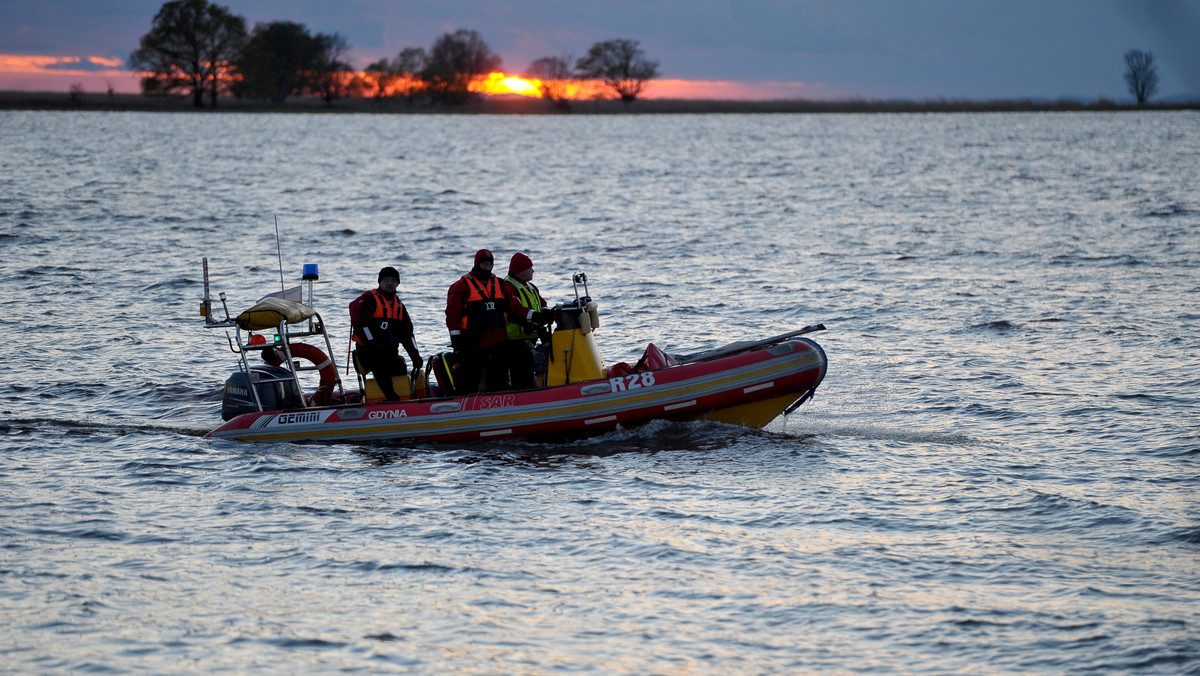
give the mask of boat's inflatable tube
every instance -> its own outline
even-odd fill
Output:
[[[289,345],[292,357],[306,359],[316,366],[320,375],[320,381],[318,389],[310,395],[306,396],[309,404],[316,405],[325,405],[329,402],[338,379],[334,363],[323,351],[316,347],[305,343],[294,343]],[[264,350],[263,357],[264,361],[275,366],[282,364],[282,349]]]

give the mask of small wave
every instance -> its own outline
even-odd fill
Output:
[[[1012,622],[995,621],[991,620],[971,618],[953,621],[954,625],[965,628],[986,627],[1005,627],[1010,626]]]
[[[68,536],[83,539],[94,540],[119,541],[125,540],[129,535],[119,532],[93,528],[91,529],[83,529],[64,533]]]
[[[1191,545],[1200,545],[1200,528],[1196,527],[1185,527],[1166,532],[1154,541],[1154,544],[1158,544],[1185,543]]]
[[[55,241],[55,238],[43,236],[31,233],[19,233],[5,232],[0,234],[0,243],[13,243],[20,246],[24,246],[44,244]]]
[[[1167,218],[1171,217],[1188,215],[1198,213],[1194,210],[1179,204],[1170,204],[1163,207],[1158,207],[1142,213],[1141,215],[1145,217]]]
[[[1042,183],[1046,181],[1046,179],[1042,177],[1032,175],[1025,172],[1019,172],[1009,176],[1010,180],[1015,180],[1031,182]]]
[[[463,569],[445,565],[433,563],[383,563],[376,561],[359,561],[347,564],[329,564],[319,567],[346,567],[366,572],[389,571],[435,573],[453,574],[463,572]]]
[[[995,407],[981,403],[971,403],[961,409],[963,413],[995,420],[1013,420],[1023,418],[1024,414],[1011,409]]]
[[[1051,257],[1049,263],[1053,265],[1091,265],[1096,264],[1104,266],[1140,266],[1146,263],[1135,256],[1127,254],[1108,256],[1085,256],[1073,254],[1063,254]]]
[[[259,642],[281,648],[295,649],[311,648],[325,650],[346,648],[347,644],[342,642],[328,641],[323,639],[313,638],[289,638],[273,638],[257,639]]]
[[[1015,330],[1019,328],[1019,326],[1007,320],[998,320],[971,325],[969,328],[977,330],[989,330],[1001,332],[1005,332]]]
[[[179,278],[165,280],[146,286],[141,289],[144,292],[151,292],[166,289],[184,289],[199,283],[187,277],[181,277]]]
[[[72,434],[80,434],[109,435],[114,434],[123,435],[137,432],[144,433],[158,433],[179,434],[187,436],[202,437],[211,430],[205,429],[190,429],[173,426],[131,422],[125,423],[100,423],[84,421],[30,418],[32,419],[16,419],[0,423],[0,432],[13,433],[51,432],[56,429]]]
[[[83,271],[79,269],[63,266],[37,266],[21,271],[20,275],[28,277],[55,276],[62,277],[68,277],[74,279],[83,279]]]

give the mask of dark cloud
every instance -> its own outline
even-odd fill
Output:
[[[1128,50],[1136,48],[1152,52],[1165,61],[1163,70],[1170,70],[1186,83],[1191,92],[1200,92],[1200,7],[1194,2],[1185,2],[1181,0],[1121,0],[1120,5],[1125,14],[1149,27],[1151,35],[1147,43],[1138,45],[1127,45]]]
[[[661,62],[663,77],[697,80],[802,81],[834,91],[873,98],[1126,97],[1121,56],[1129,48],[1151,49],[1162,60],[1160,96],[1200,95],[1199,0],[783,0],[595,0],[585,3],[538,0],[233,0],[220,2],[249,22],[284,20],[302,22],[314,31],[344,35],[359,66],[409,46],[429,46],[439,34],[459,28],[475,28],[502,57],[507,71],[521,73],[535,58],[566,53],[581,55],[596,41],[619,37],[639,40],[649,55]],[[162,3],[139,0],[5,0],[0,29],[0,53],[125,57],[136,47]]]

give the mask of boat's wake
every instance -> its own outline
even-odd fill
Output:
[[[621,454],[650,454],[668,452],[710,452],[721,451],[752,440],[778,438],[777,434],[761,429],[707,421],[676,422],[657,420],[632,428],[618,427],[603,434],[576,439],[551,441],[522,439],[456,444],[423,443],[418,447],[410,440],[377,442],[367,447],[361,447],[357,452],[386,465],[426,452],[458,453],[460,462],[473,462],[494,460],[527,462],[549,459],[559,456],[606,457]],[[814,435],[797,433],[785,434],[791,441],[812,439]]]
[[[49,432],[64,436],[123,436],[134,433],[153,434],[157,433],[174,434],[196,437],[203,437],[209,430],[202,428],[185,428],[177,426],[130,421],[124,422],[105,422],[72,420],[51,418],[24,418],[0,421],[0,433],[15,435],[37,432],[42,433]]]
[[[788,423],[777,420],[767,427],[765,431],[791,435],[797,434],[840,437],[846,437],[919,444],[931,444],[955,446],[972,446],[984,443],[968,435],[960,433],[913,429],[902,429],[865,424],[836,424],[808,418],[803,424],[803,431],[795,430],[787,430],[784,426]]]

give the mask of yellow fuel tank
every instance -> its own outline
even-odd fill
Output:
[[[552,334],[549,361],[547,367],[546,386],[550,387],[607,377],[607,370],[594,338],[593,330],[598,323],[598,315],[595,302],[588,302],[584,308],[570,308],[561,313],[556,331]]]

